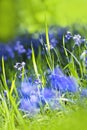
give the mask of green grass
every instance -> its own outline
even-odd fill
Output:
[[[8,106],[4,98],[1,105],[0,103],[0,129],[7,130],[23,130],[21,129],[30,130],[74,130],[86,130],[86,126],[87,120],[86,116],[87,114],[87,110],[80,107],[77,106],[79,105],[74,106],[72,110],[72,108],[67,108],[67,111],[63,112],[59,111],[49,111],[45,113],[37,115],[36,115],[33,117],[29,117],[29,115],[28,114],[22,115],[24,114],[20,113],[15,102],[15,99],[11,97],[10,96],[11,105],[12,105],[9,111]]]
[[[2,71],[0,83],[1,90],[0,97],[0,129],[7,130],[47,130],[85,130],[87,129],[86,126],[87,121],[86,114],[87,116],[86,103],[87,101],[82,100],[81,102],[78,98],[78,95],[76,95],[75,99],[79,101],[75,104],[69,103],[66,106],[63,102],[63,111],[57,110],[49,110],[43,111],[40,113],[34,116],[31,116],[27,113],[25,113],[19,110],[18,107],[18,94],[16,90],[17,87],[15,83],[17,79],[17,74],[14,75],[12,80],[10,81],[12,82],[10,88],[7,86],[6,79],[6,75],[4,59],[2,57]],[[37,58],[35,56],[33,46],[32,48],[32,65],[34,69],[33,71],[38,79],[39,75],[39,72],[43,73],[43,69],[40,67],[47,65],[51,69],[53,69],[53,64],[54,62],[51,57],[53,56],[49,50],[47,54],[46,53],[46,58],[44,62],[44,65],[41,65],[43,59],[40,57],[40,53]],[[79,77],[74,61],[76,61],[79,66],[79,69],[82,74],[82,70],[80,70],[81,65],[76,58],[73,53],[70,52],[65,47],[63,42],[64,51],[68,59],[68,55],[67,52],[71,53],[70,54],[71,56],[71,60],[63,69],[65,70],[67,67],[69,70],[71,75],[77,78],[80,83],[80,78],[83,78],[81,73],[81,77]],[[3,91],[4,89],[7,90],[7,97],[4,96]],[[42,76],[43,83],[46,80],[44,76]],[[57,50],[53,50],[56,52],[58,58]],[[38,68],[37,64],[38,62],[39,66]],[[24,73],[24,69],[23,67],[23,71]],[[24,78],[24,74],[23,77],[21,78]],[[32,70],[31,67],[30,70]],[[50,59],[49,57],[50,54]],[[51,62],[52,59],[52,64]]]
[[[87,118],[86,119],[87,112],[86,108],[87,106],[87,102],[84,98],[84,100],[79,100],[79,98],[78,94],[74,97],[77,102],[75,104],[69,103],[65,104],[64,102],[62,103],[63,109],[64,110],[45,110],[38,114],[34,116],[30,116],[29,113],[25,113],[19,110],[18,106],[19,104],[18,99],[19,101],[19,97],[17,91],[17,87],[16,81],[18,80],[17,76],[17,72],[16,72],[13,70],[15,69],[9,71],[10,66],[11,65],[10,62],[4,63],[4,58],[2,58],[2,72],[0,75],[0,101],[0,129],[7,130],[86,130]],[[35,55],[33,47],[32,48],[32,57],[31,61],[28,61],[27,59],[26,63],[29,75],[32,73],[35,77],[39,79],[39,74],[41,75],[41,79],[43,84],[43,88],[45,86],[46,78],[44,75],[44,73],[48,67],[51,70],[53,70],[56,65],[61,67],[65,73],[65,70],[68,70],[68,75],[73,76],[75,77],[80,86],[84,87],[87,86],[87,82],[85,78],[84,80],[83,74],[87,74],[87,70],[85,69],[84,68],[84,63],[82,64],[78,55],[77,50],[71,52],[65,47],[64,38],[62,48],[63,46],[65,54],[67,61],[67,65],[65,66],[60,65],[64,62],[64,59],[59,52],[57,48],[53,49],[53,52],[51,52],[51,50],[49,42],[48,32],[47,25],[46,26],[46,33],[47,47],[48,51],[46,51],[45,58],[42,58],[41,55],[41,48],[39,48],[39,53],[37,57],[35,57]],[[10,77],[8,78],[11,80],[11,84],[9,87],[6,82],[6,77]],[[24,74],[25,68],[23,68],[22,73],[23,73],[22,78],[23,81],[25,75]],[[5,97],[3,93],[3,89],[7,91],[7,96]],[[82,51],[79,47],[79,53],[83,52]],[[25,24],[24,22],[24,28],[26,28]],[[56,61],[54,55],[54,53],[56,56]],[[32,22],[31,28],[34,23]],[[63,16],[61,12],[61,16],[62,18]],[[59,4],[61,5],[60,7],[63,5]],[[57,60],[58,62],[58,63],[56,62]],[[82,80],[83,82],[83,83],[81,82]]]

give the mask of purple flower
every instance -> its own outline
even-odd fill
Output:
[[[51,49],[52,49],[57,46],[58,41],[55,37],[54,34],[49,32],[48,37],[49,35],[49,40]],[[44,33],[39,36],[39,40],[43,47],[45,47],[47,49],[46,43],[47,43],[46,39],[46,35]]]
[[[78,33],[78,35],[74,35],[73,38],[73,39],[75,43],[75,45],[78,45],[79,47],[80,44],[85,42],[85,38],[84,40]]]
[[[17,41],[15,47],[14,45],[14,50],[18,52],[18,54],[21,54],[26,52],[26,51],[23,45],[21,45],[20,41]]]
[[[64,76],[64,75],[62,71],[59,67],[58,67],[54,68],[54,69],[52,73],[53,75],[57,75],[58,77],[58,75],[63,76]]]
[[[22,98],[20,101],[20,103],[19,107],[22,111],[30,113],[32,115],[36,114],[36,113],[40,112],[40,110],[37,105],[38,104],[32,104],[30,100],[31,99],[26,98]]]
[[[31,58],[32,50],[30,49],[28,49],[26,55],[27,53],[27,58],[30,59]]]
[[[69,40],[73,37],[72,36],[71,32],[67,31],[67,35],[66,33],[65,37],[68,41]]]
[[[51,79],[51,88],[52,86],[55,90],[56,89],[61,92],[77,92],[77,88],[78,86],[76,82],[76,81],[73,80],[73,78],[64,76],[52,76]]]
[[[40,91],[37,85],[32,83],[33,82],[30,82],[26,80],[25,80],[21,83],[21,87],[20,91],[22,96],[25,97],[29,97],[33,94],[37,94],[39,97],[38,92],[39,91]]]
[[[10,56],[8,57],[14,58],[14,53],[11,47],[7,45],[6,48],[7,54]]]
[[[11,45],[2,45],[1,43],[0,48],[0,57],[2,58],[3,55],[5,61],[6,60],[9,58],[14,58],[14,53],[12,49],[13,48],[9,46]]]
[[[58,42],[53,34],[54,33],[49,33],[49,39],[50,43],[53,48],[56,47]]]
[[[61,41],[62,40],[64,35],[66,34],[67,28],[58,28],[58,32],[57,36],[58,34],[58,39]]]
[[[47,100],[52,99],[55,95],[53,91],[51,90],[53,89],[45,88],[44,87],[43,94],[44,98]]]
[[[78,92],[79,88],[78,90],[79,87],[77,82],[75,78],[73,77],[67,77],[67,82],[69,86],[67,90],[69,92],[74,92],[72,93],[77,92]]]
[[[62,73],[59,68],[59,71],[55,71],[57,72],[53,71],[55,72],[53,73],[49,76],[50,82],[49,80],[51,87],[51,88],[55,89],[61,92],[77,92],[78,88],[78,85],[75,79],[75,78],[67,76],[66,76],[63,74]]]

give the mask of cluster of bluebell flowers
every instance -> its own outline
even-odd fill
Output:
[[[41,108],[43,108],[43,109],[47,107],[49,109],[56,110],[54,109],[60,110],[58,109],[63,109],[63,105],[62,107],[61,102],[67,101],[68,102],[72,102],[73,104],[74,100],[67,97],[63,97],[63,94],[68,93],[73,94],[78,92],[79,90],[79,86],[75,78],[73,77],[65,76],[59,67],[56,67],[50,74],[47,78],[48,79],[47,82],[46,86],[43,87],[41,83],[42,82],[36,82],[36,80],[33,81],[32,79],[30,80],[26,79],[26,78],[21,82],[21,86],[19,90],[20,100],[20,102],[19,109],[25,112],[29,112],[31,114],[35,114],[39,112],[40,112]],[[48,85],[49,83],[49,87]]]
[[[82,44],[86,41],[86,39],[82,37],[80,36],[82,35],[76,34],[72,35],[72,33],[68,31],[67,32],[65,36],[65,39],[70,40],[71,38],[74,42],[74,45],[80,46]]]
[[[10,59],[14,59],[14,61],[16,57],[23,57],[23,56],[29,59],[31,58],[31,52],[32,54],[31,45],[32,45],[36,54],[39,51],[37,51],[40,46],[41,46],[42,49],[46,44],[46,40],[47,41],[45,33],[37,33],[37,37],[36,38],[35,34],[25,34],[22,36],[20,36],[16,38],[12,41],[8,41],[10,42],[3,44],[5,43],[0,42],[0,60],[2,57],[3,56],[5,60],[8,60],[10,57]],[[57,30],[55,34],[52,30],[49,30],[49,35],[48,33],[49,38],[50,46],[53,48],[57,46],[60,42],[58,41],[62,41],[63,35],[64,35],[66,31],[65,27],[64,29],[60,28],[58,31]]]
[[[53,71],[49,71],[49,74],[48,74],[43,77],[46,77],[46,83],[44,87],[40,78],[35,80],[31,79],[25,76],[25,72],[22,71],[25,66],[25,61],[21,62],[17,62],[14,67],[19,73],[18,72],[20,78],[22,77],[25,79],[22,79],[20,86],[18,89],[19,99],[19,109],[24,112],[27,112],[31,114],[35,114],[40,112],[41,110],[46,108],[49,109],[63,109],[63,105],[60,103],[65,101],[73,103],[74,102],[73,98],[70,98],[73,93],[73,95],[75,94],[79,92],[80,92],[80,87],[79,87],[77,79],[72,76],[68,76],[63,73],[59,67],[55,67]],[[38,37],[35,37],[35,35],[27,36],[26,38],[26,34],[23,38],[21,37],[19,37],[13,41],[8,44],[4,45],[5,44],[0,44],[0,57],[1,59],[3,55],[5,61],[10,59],[14,59],[15,60],[16,58],[20,59],[24,58],[22,59],[28,60],[26,59],[31,59],[32,52],[31,45],[34,49],[35,55],[36,57],[40,46],[42,53],[40,54],[45,54],[45,53],[47,50],[47,41],[45,33],[41,33],[43,34],[38,34]],[[65,41],[65,46],[67,50],[70,50],[67,53],[77,46],[79,46],[86,42],[86,39],[81,37],[82,36],[78,34],[72,35],[72,33],[62,28],[55,32],[50,32],[49,30],[48,37],[49,37],[50,49],[52,50],[55,48],[59,50],[60,51],[60,55],[62,55],[63,61],[64,62],[66,55],[65,56],[65,51],[63,47],[63,42]],[[87,66],[87,49],[83,50],[81,50],[80,55],[80,59],[84,61],[86,66]],[[87,97],[87,89],[82,89],[81,92],[81,96],[83,96]],[[69,45],[71,44],[66,44],[72,40],[73,42],[73,46]],[[71,46],[71,50],[67,49],[67,46]],[[67,93],[70,94],[70,97],[67,97]],[[46,73],[43,74],[45,74],[48,72],[45,69]],[[74,52],[73,50],[72,53]],[[64,37],[64,41],[63,40]]]

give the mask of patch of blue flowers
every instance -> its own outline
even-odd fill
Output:
[[[48,50],[47,49],[47,42],[45,33],[41,33],[40,35],[39,32],[36,36],[36,34],[29,35],[29,34],[18,37],[14,40],[9,43],[10,44],[5,44],[1,43],[0,46],[0,61],[3,55],[5,62],[9,61],[10,60],[14,60],[15,63],[18,59],[18,61],[14,67],[19,73],[19,78],[25,77],[24,78],[20,84],[20,87],[18,87],[19,101],[19,108],[21,111],[30,113],[32,115],[38,113],[43,109],[43,110],[48,109],[56,110],[64,109],[64,103],[67,102],[75,103],[73,96],[77,93],[81,93],[79,94],[83,97],[87,97],[87,89],[81,89],[81,91],[80,92],[80,87],[76,78],[72,76],[65,75],[61,70],[59,67],[54,67],[53,71],[49,71],[49,74],[47,74],[47,70],[44,70],[44,77],[46,78],[46,82],[44,86],[40,78],[37,79],[29,78],[22,71],[25,66],[25,61],[29,59],[30,61],[31,59],[32,51],[31,46],[33,46],[36,58],[38,55],[39,47],[41,50],[41,54],[45,59],[45,55]],[[80,35],[78,34],[72,34],[71,32],[67,31],[67,28],[59,28],[56,31],[50,30],[48,34],[49,38],[51,52],[56,52],[53,50],[55,50],[59,51],[63,62],[64,66],[67,64],[67,60],[65,52],[65,49],[69,51],[67,51],[68,58],[68,62],[72,61],[71,60],[71,56],[69,52],[70,52],[77,57],[76,58],[80,61],[81,59],[81,61],[86,68],[87,70],[87,40]],[[77,48],[77,47],[80,48],[79,54],[78,55]],[[55,58],[55,54],[54,56],[54,62],[58,61]],[[21,60],[24,60],[21,64],[20,61]],[[85,73],[86,77],[87,79],[87,73]],[[63,43],[65,45],[64,49]],[[56,64],[55,65],[59,63],[53,64]],[[1,67],[0,70],[1,72]]]
[[[22,109],[22,111],[30,113],[31,115],[34,114],[39,113],[42,107],[43,109],[43,110],[47,108],[47,109],[58,110],[63,109],[63,107],[61,103],[61,102],[65,102],[63,101],[74,103],[73,98],[66,97],[62,96],[65,95],[67,93],[71,95],[72,94],[74,94],[78,92],[79,90],[79,86],[75,78],[74,77],[70,77],[63,74],[63,73],[59,67],[56,67],[53,72],[51,72],[49,76],[46,78],[48,79],[46,84],[47,85],[43,87],[41,83],[40,82],[36,82],[36,80],[33,81],[32,79],[30,80],[26,79],[26,78],[21,82],[21,86],[19,90],[20,100],[20,102],[19,107],[21,111]],[[49,83],[49,87],[48,85]]]
[[[32,45],[36,54],[38,53],[39,47],[41,47],[43,52],[43,49],[46,45],[46,37],[45,33],[37,33],[37,35],[35,34],[25,34],[16,38],[12,41],[11,41],[8,43],[0,43],[0,60],[2,57],[3,56],[5,60],[14,59],[14,61],[17,56],[19,58],[24,57],[24,59],[28,58],[29,60],[31,57],[32,52],[31,48],[31,44]],[[51,48],[51,49],[56,48],[58,48],[62,56],[64,57],[63,42],[63,36],[65,40],[66,47],[68,46],[71,48],[67,48],[71,50],[72,50],[75,45],[81,46],[79,45],[83,44],[86,41],[84,37],[83,39],[79,34],[72,35],[72,33],[68,31],[67,32],[68,28],[57,28],[59,29],[55,28],[57,29],[50,29],[49,32],[49,40]],[[73,40],[74,44],[73,45],[71,45],[67,43],[71,41],[69,40]]]
[[[86,68],[87,68],[87,59],[86,52],[87,48],[86,44],[87,42],[85,38],[78,34],[74,34],[68,31],[67,32],[68,28],[50,28],[48,33],[50,45],[51,52],[54,56],[54,64],[57,65],[57,64],[61,65],[61,68],[63,68],[69,63],[71,59],[71,55],[69,52],[73,53],[78,60],[79,61],[83,62]],[[35,55],[37,57],[40,51],[41,54],[40,54],[43,59],[44,62],[46,59],[45,55],[46,55],[48,50],[47,49],[47,45],[46,34],[44,33],[35,33],[33,34],[25,34],[17,37],[12,41],[11,41],[8,43],[2,44],[4,43],[0,43],[0,62],[3,56],[6,63],[10,61],[11,61],[11,63],[10,65],[15,63],[18,62],[24,61],[25,62],[31,62],[32,52],[31,45],[34,49]],[[60,80],[60,82],[62,82],[61,79],[62,80],[66,81],[66,85],[68,81],[68,85],[70,80],[74,80],[72,77],[68,78],[67,77],[61,78],[61,76],[56,76],[56,79],[55,77],[55,75],[54,75],[50,77],[50,81],[59,86],[59,83],[55,81],[56,80]],[[65,52],[65,48],[70,51],[67,51],[68,59]],[[80,49],[79,54],[77,50],[79,47]],[[58,57],[56,56],[57,52],[59,53]],[[76,66],[77,68],[78,73],[79,73],[78,66]],[[65,87],[64,89],[68,90],[68,86],[67,89]],[[63,45],[64,43],[65,47],[64,49]],[[55,89],[59,89],[62,87],[57,88]],[[85,55],[84,53],[85,51]],[[1,69],[0,71],[1,73]],[[54,81],[54,77],[55,79]],[[74,89],[73,91],[75,91]]]

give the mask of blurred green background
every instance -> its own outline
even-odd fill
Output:
[[[82,24],[86,24],[87,22],[87,0],[0,0],[0,40],[7,40],[13,38],[13,36],[18,35],[18,33],[22,33],[26,31],[34,32],[34,31],[38,30],[38,31],[44,28],[45,28],[45,17],[46,15],[46,20],[49,26],[52,25],[61,25],[63,26],[70,25],[74,23]]]

